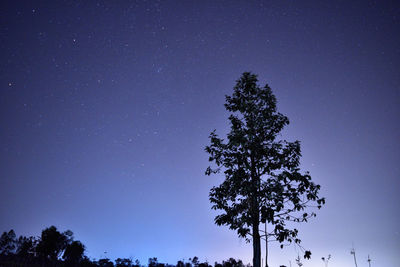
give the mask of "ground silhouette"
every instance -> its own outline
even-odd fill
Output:
[[[118,258],[113,261],[107,258],[99,259],[91,259],[85,255],[86,248],[82,242],[74,239],[73,232],[69,230],[61,233],[55,226],[51,226],[43,230],[40,237],[31,237],[21,236],[17,237],[14,230],[3,232],[0,238],[0,267],[16,266],[23,267],[33,266],[34,267],[42,267],[44,266],[55,267],[141,267],[145,266],[152,267],[242,267],[251,267],[243,264],[241,260],[231,258],[221,263],[215,262],[213,266],[206,262],[200,262],[198,257],[189,258],[189,262],[179,261],[175,264],[162,263],[155,257],[150,257],[147,264],[141,264],[137,259],[125,258]]]

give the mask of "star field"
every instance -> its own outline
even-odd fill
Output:
[[[291,123],[281,137],[302,142],[302,170],[309,170],[314,180],[321,185],[327,204],[314,220],[300,227],[300,237],[314,254],[307,266],[321,266],[321,257],[332,254],[331,265],[351,266],[350,250],[353,243],[363,264],[369,253],[375,266],[395,266],[400,243],[398,224],[400,217],[399,119],[400,93],[400,7],[392,1],[313,1],[302,3],[295,1],[116,1],[3,1],[0,7],[0,87],[0,231],[14,229],[17,234],[38,235],[42,229],[53,224],[62,230],[71,229],[87,248],[87,255],[98,259],[106,254],[111,258],[133,256],[145,264],[150,256],[171,263],[197,255],[202,260],[215,261],[235,257],[251,262],[251,246],[227,228],[214,226],[208,190],[223,179],[203,175],[209,161],[204,149],[210,132],[215,129],[222,135],[228,131],[227,114],[223,106],[225,95],[231,93],[236,79],[246,70],[259,74],[260,83],[269,83],[277,97],[279,111],[288,116]],[[291,246],[282,251],[274,244],[270,254],[272,266],[293,262],[298,253]]]

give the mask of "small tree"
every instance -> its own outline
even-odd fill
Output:
[[[256,75],[245,72],[237,82],[232,96],[226,96],[225,108],[231,113],[229,117],[231,128],[226,140],[219,138],[214,130],[210,135],[211,144],[204,149],[210,156],[208,161],[216,163],[216,168],[207,167],[206,175],[217,173],[222,169],[226,177],[221,185],[212,188],[210,192],[210,200],[213,209],[224,211],[216,217],[214,222],[218,225],[227,225],[239,235],[248,241],[253,240],[253,267],[261,267],[261,254],[260,239],[263,235],[268,240],[276,240],[281,243],[292,242],[299,245],[298,231],[287,226],[287,221],[303,222],[316,214],[303,211],[312,203],[319,208],[326,201],[318,196],[320,186],[313,183],[308,172],[301,174],[299,167],[301,154],[299,141],[289,142],[276,139],[284,127],[289,124],[288,118],[277,111],[276,106],[276,99],[268,85],[260,88]],[[265,223],[265,231],[260,231],[259,227],[260,223]],[[310,257],[311,251],[305,251],[305,259]],[[272,229],[267,233],[267,224],[272,225]]]

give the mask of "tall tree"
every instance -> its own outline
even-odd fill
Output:
[[[278,135],[289,122],[288,118],[277,111],[276,104],[276,98],[268,84],[260,88],[256,75],[245,71],[237,82],[232,96],[226,96],[225,108],[230,112],[229,120],[231,128],[226,140],[219,138],[215,130],[210,135],[210,145],[205,148],[209,156],[209,161],[215,163],[216,167],[207,167],[206,175],[218,173],[222,170],[226,178],[219,186],[213,187],[210,191],[210,200],[213,209],[223,211],[215,219],[216,225],[227,225],[241,237],[253,242],[253,267],[261,267],[261,254],[260,237],[265,237],[267,241],[274,239],[281,243],[292,242],[299,245],[300,241],[297,229],[292,229],[287,225],[287,221],[303,222],[316,213],[306,213],[304,209],[313,204],[319,208],[326,201],[318,196],[320,186],[313,183],[308,172],[301,174],[299,167],[301,154],[299,141],[289,142],[282,140],[277,140]],[[265,230],[260,232],[260,223],[265,223]],[[310,258],[311,252],[305,251],[305,257]],[[268,224],[273,226],[269,233],[267,228]],[[266,259],[268,256],[268,249],[266,249]]]

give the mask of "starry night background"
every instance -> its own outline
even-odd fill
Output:
[[[235,257],[251,263],[252,247],[227,228],[214,225],[213,219],[216,214],[208,200],[209,189],[222,181],[223,177],[205,176],[204,172],[209,163],[204,148],[209,143],[208,135],[214,129],[223,136],[228,130],[227,113],[223,107],[224,95],[231,94],[235,82],[245,70],[258,74],[261,84],[269,83],[277,97],[279,111],[289,117],[291,124],[285,129],[282,138],[302,141],[302,169],[310,171],[314,181],[322,185],[321,195],[327,197],[327,203],[312,221],[299,227],[302,244],[313,252],[312,257],[304,266],[322,266],[321,257],[332,254],[331,266],[352,266],[350,250],[354,244],[360,266],[366,266],[367,254],[371,256],[373,266],[396,266],[400,249],[400,208],[400,123],[400,4],[392,1],[2,1],[0,8],[1,68],[0,79],[0,231],[14,229],[17,234],[38,235],[46,226],[55,225],[62,231],[71,229],[87,248],[87,255],[94,258],[107,257],[135,257],[145,264],[150,256],[171,263],[197,255],[202,260],[215,261]],[[293,246],[281,249],[272,245],[270,265],[294,263],[297,252]]]

